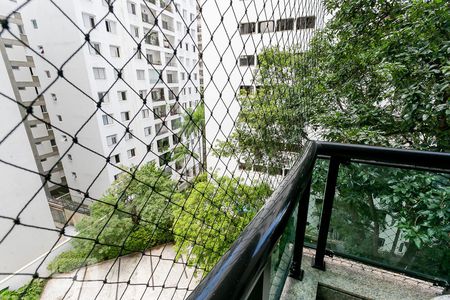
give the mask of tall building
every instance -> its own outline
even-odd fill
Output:
[[[63,199],[67,199],[68,191],[65,187],[66,181],[64,170],[60,160],[59,150],[55,141],[55,136],[50,121],[45,99],[41,92],[40,78],[37,73],[34,56],[16,37],[27,44],[28,39],[22,17],[20,13],[15,13],[9,22],[9,32],[5,31],[0,40],[0,51],[3,64],[1,75],[4,84],[10,86],[11,96],[10,100],[14,101],[20,110],[24,128],[33,154],[38,172],[43,176],[50,175],[43,183],[42,190],[48,199],[52,214],[57,224],[62,225],[65,221]],[[0,14],[4,15],[14,8],[6,3],[1,6]],[[9,100],[5,97],[2,101],[2,106]],[[33,114],[28,114],[26,108]]]
[[[249,93],[254,93],[258,86],[258,55],[264,49],[274,47],[281,49],[288,49],[293,46],[303,50],[307,49],[310,40],[316,29],[323,28],[325,16],[322,1],[313,1],[303,0],[297,1],[281,0],[273,3],[261,0],[254,1],[235,1],[231,3],[224,1],[206,1],[202,7],[203,27],[207,26],[210,30],[203,30],[203,40],[208,42],[203,51],[203,63],[209,68],[204,70],[204,92],[206,108],[207,134],[208,146],[212,147],[219,141],[225,141],[233,131],[240,110],[239,97],[242,91]],[[223,174],[234,176],[239,172],[239,157],[226,158],[209,155],[208,160],[208,168]],[[288,165],[285,170],[281,170],[280,175],[288,171]],[[253,168],[258,172],[258,165]]]
[[[17,36],[24,41],[28,41],[21,14],[16,13],[9,19],[8,30],[2,27],[3,33],[0,39],[0,103],[0,117],[2,124],[0,128],[0,216],[0,268],[3,273],[24,273],[35,272],[38,263],[43,262],[38,257],[50,249],[57,242],[59,235],[55,227],[65,222],[63,209],[53,202],[67,192],[58,185],[65,183],[63,167],[58,162],[59,154],[51,127],[26,112],[31,112],[40,119],[48,121],[48,115],[43,97],[37,97],[40,89],[40,81],[36,71],[32,53],[13,37]],[[18,288],[30,280],[32,276],[14,276],[0,275],[0,290],[6,287]],[[0,20],[12,9],[14,3],[9,2],[0,4]],[[47,175],[49,181],[44,179],[43,175]],[[38,228],[46,228],[51,230],[42,230]]]
[[[66,0],[53,3],[32,1],[21,9],[25,21],[31,28],[29,39],[30,46],[42,56],[35,61],[41,79],[41,85],[46,88],[47,108],[50,120],[54,125],[55,142],[62,154],[62,163],[67,175],[66,179],[72,198],[82,202],[87,192],[92,199],[99,199],[121,172],[121,168],[137,166],[147,162],[154,161],[178,178],[182,175],[191,176],[198,171],[199,162],[192,159],[188,160],[188,165],[185,169],[182,162],[170,161],[170,153],[174,146],[182,140],[195,152],[200,153],[200,145],[193,136],[183,138],[180,133],[184,112],[195,106],[199,99],[198,79],[198,64],[196,7],[193,0],[169,1],[113,1],[111,7],[108,1],[94,0]]]

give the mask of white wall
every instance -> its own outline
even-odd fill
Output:
[[[59,235],[54,232],[36,229],[19,225],[14,226],[14,222],[3,217],[15,218],[20,214],[20,223],[54,229],[53,221],[44,191],[42,188],[43,184],[39,176],[30,172],[38,172],[35,159],[24,126],[20,125],[3,141],[16,124],[20,123],[21,117],[18,105],[0,95],[0,119],[2,123],[0,127],[0,165],[0,267],[1,273],[13,273],[52,247]],[[5,66],[4,60],[0,58],[0,81],[0,91],[13,99],[15,99]],[[6,282],[1,282],[6,276],[0,274],[0,289],[6,287],[17,288],[31,280],[31,276],[17,276]],[[28,172],[2,162],[7,162],[29,170]]]

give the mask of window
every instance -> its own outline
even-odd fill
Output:
[[[89,49],[89,53],[92,55],[99,55],[101,53],[100,50],[100,44],[95,42],[91,42],[91,45],[90,43],[88,47]]]
[[[143,70],[136,70],[137,75],[137,79],[140,80],[145,80],[145,71]]]
[[[24,30],[22,25],[17,25],[18,30],[20,34],[24,34]]]
[[[68,140],[67,136],[65,135],[61,135],[62,141],[67,142]]]
[[[136,4],[131,2],[128,2],[128,12],[131,14],[136,15]]]
[[[149,76],[149,83],[151,84],[155,84],[159,81],[159,77],[160,75],[158,71],[154,70],[148,70]]]
[[[77,173],[75,172],[71,172],[71,174],[73,178],[73,179],[77,179]]]
[[[112,33],[116,33],[116,23],[112,21],[108,20],[105,21],[106,31]]]
[[[62,121],[62,116],[61,115],[57,115],[58,120],[61,121]]]
[[[150,127],[146,127],[145,126],[144,131],[145,136],[147,136],[151,135],[151,127],[149,126]]]
[[[98,100],[103,103],[109,103],[109,94],[106,94],[106,92],[100,92],[96,93],[98,94]]]
[[[110,45],[110,53],[111,57],[118,57],[116,58],[120,57],[120,50],[118,46],[116,46]]]
[[[191,91],[191,87],[188,87],[188,94],[189,94],[193,93]]]
[[[53,101],[57,101],[57,97],[56,94],[52,93],[51,92],[51,97]]]
[[[99,80],[103,80],[106,79],[106,75],[105,68],[101,68],[95,67],[93,69],[94,74],[94,78]]]
[[[194,19],[195,18],[193,13],[190,13],[190,21],[193,21]]]
[[[34,19],[32,19],[31,22],[34,29],[38,29],[38,25],[36,20]]]
[[[139,90],[139,94],[142,99],[145,99],[147,96],[147,90]]]
[[[294,28],[294,20],[293,18],[290,18],[286,19],[281,19],[277,21],[277,25],[276,30],[278,31],[293,30]]]
[[[274,21],[262,21],[258,23],[258,32],[260,33],[264,33],[273,32],[275,30]]]
[[[56,146],[56,142],[55,139],[51,139],[50,142],[51,146],[54,147]]]
[[[243,55],[245,56],[240,56],[239,62],[240,66],[253,66],[255,63],[255,59],[254,55]]]
[[[249,23],[243,23],[239,24],[240,32],[241,35],[245,34],[249,34],[254,33],[256,28],[256,24],[253,22]]]
[[[179,33],[182,29],[182,24],[179,22],[176,23],[177,29],[177,30]]]
[[[112,158],[113,163],[120,163],[120,154],[115,154],[117,155],[113,155]]]
[[[131,25],[131,33],[133,33],[136,38],[139,38],[139,27]]]
[[[67,157],[71,162],[73,159],[71,154],[67,154]]]
[[[144,119],[149,117],[150,113],[149,114],[149,109],[143,109],[142,112],[142,118],[144,118]]]
[[[117,143],[117,135],[115,134],[113,135],[111,135],[106,137],[108,147],[109,146],[111,146]]]
[[[148,44],[156,46],[159,46],[159,42],[158,33],[156,32],[147,32],[145,36],[145,43]]]
[[[315,24],[316,18],[315,16],[308,16],[306,17],[301,17],[297,19],[297,29],[304,29],[315,28]]]
[[[136,156],[135,149],[136,148],[131,148],[133,149],[129,149],[127,152],[128,158],[131,158]]]
[[[122,121],[126,121],[130,120],[130,115],[129,111],[125,111],[127,112],[121,112],[121,117]]]
[[[194,73],[194,80],[197,80],[198,74],[196,73]]]
[[[118,99],[122,101],[126,101],[127,99],[127,95],[126,91],[118,91]]]
[[[82,14],[83,20],[83,21],[85,28],[90,29],[94,28],[95,26],[95,17],[91,15],[84,13]]]
[[[129,132],[125,134],[125,140],[128,140],[126,141],[133,139],[133,130],[129,130]]]
[[[45,71],[47,78],[51,78],[51,76],[50,71],[47,70]]]
[[[102,115],[103,125],[109,125],[113,124],[113,121],[112,114],[110,115],[104,114],[106,115]]]

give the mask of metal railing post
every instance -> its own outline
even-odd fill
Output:
[[[336,186],[338,173],[339,169],[340,161],[337,157],[331,157],[328,172],[323,205],[321,216],[319,233],[318,238],[316,250],[316,254],[314,259],[312,267],[322,270],[325,270],[324,258],[326,250],[327,239],[331,217]]]
[[[308,181],[307,187],[301,196],[298,208],[297,216],[296,229],[294,249],[293,258],[289,276],[296,279],[302,281],[305,272],[301,269],[301,265],[303,252],[303,245],[305,237],[307,222],[310,193],[311,183],[311,177]]]

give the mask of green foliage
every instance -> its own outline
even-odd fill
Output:
[[[4,289],[0,291],[0,299],[5,300],[16,300],[20,299],[27,300],[36,300],[40,299],[40,296],[44,289],[46,281],[41,279],[37,279],[23,286],[17,290]]]
[[[203,180],[197,180],[187,199],[181,197],[177,200],[180,207],[174,209],[173,213],[176,219],[174,227],[176,246],[182,254],[187,254],[188,258],[187,263],[203,269],[205,274],[209,272],[238,236],[262,206],[265,200],[272,192],[267,184],[261,184],[254,186],[245,185],[237,180],[226,177],[215,177],[213,181],[203,176]]]
[[[445,151],[450,150],[449,127],[450,105],[449,99],[450,91],[450,62],[448,58],[450,51],[450,8],[444,3],[439,1],[343,0],[328,0],[327,7],[336,14],[323,31],[314,38],[311,49],[307,54],[315,59],[314,72],[310,73],[314,83],[312,97],[311,125],[324,130],[324,136],[329,139],[343,142],[398,146]]]
[[[288,49],[265,49],[258,57],[258,88],[255,94],[242,94],[238,96],[241,107],[235,131],[230,138],[217,144],[215,154],[223,156],[239,156],[251,163],[263,163],[269,166],[284,167],[307,139],[322,139],[337,142],[386,146],[450,152],[450,59],[450,8],[445,1],[343,0],[328,0],[324,2],[332,17],[323,30],[317,31],[307,51],[302,52],[296,47]],[[378,259],[387,259],[379,250],[378,241],[379,233],[389,226],[399,226],[403,238],[409,240],[408,250],[400,261],[390,252],[392,263],[438,276],[449,274],[450,264],[441,263],[427,269],[424,262],[449,257],[445,252],[450,246],[448,221],[449,217],[449,181],[440,175],[351,164],[341,167],[337,189],[332,223],[335,239],[330,241],[352,254]],[[314,176],[312,197],[321,197],[326,176],[325,164],[318,164]],[[387,224],[386,214],[396,219],[396,224]]]
[[[136,171],[134,179],[127,173],[123,173],[113,184],[101,200],[93,203],[90,207],[90,216],[86,216],[76,227],[79,233],[77,238],[72,240],[73,249],[59,255],[48,267],[52,272],[66,272],[82,266],[113,258],[133,252],[141,252],[153,246],[173,241],[173,237],[170,230],[173,221],[171,204],[166,200],[176,196],[175,191],[175,182],[153,163],[148,163]]]

